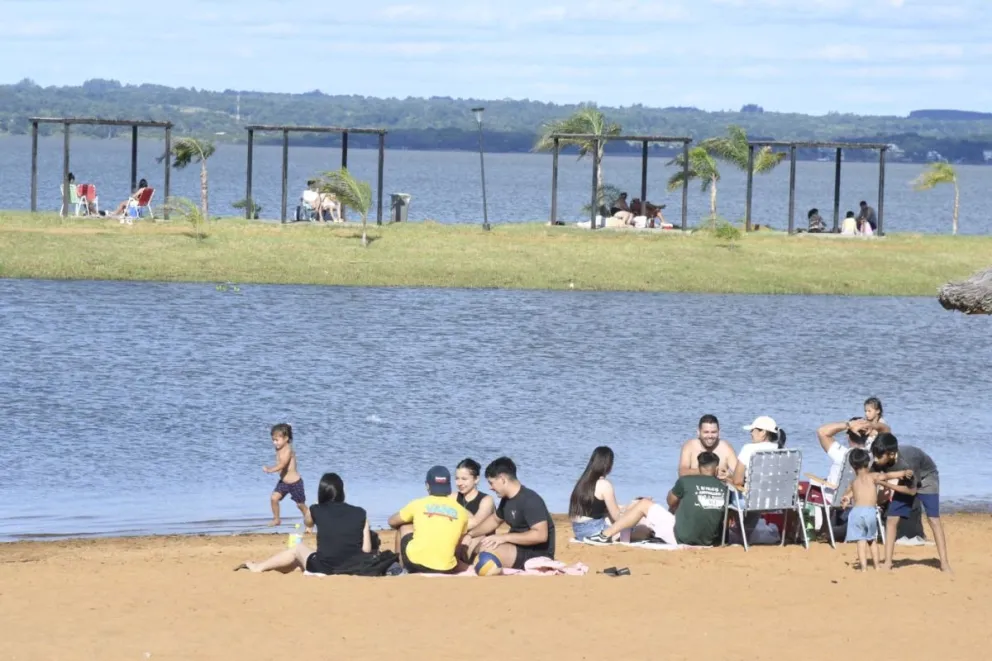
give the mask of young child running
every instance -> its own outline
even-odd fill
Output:
[[[303,481],[297,469],[296,455],[292,447],[292,426],[286,423],[280,423],[271,428],[271,437],[275,450],[275,466],[263,466],[263,471],[267,473],[279,473],[280,479],[271,495],[270,500],[273,518],[269,525],[272,527],[281,525],[280,508],[280,502],[289,494],[303,515],[307,534],[313,531],[313,522],[307,507]]]
[[[847,521],[846,542],[857,542],[857,552],[861,571],[866,572],[869,549],[874,567],[877,571],[880,567],[878,551],[875,541],[878,535],[877,515],[878,477],[871,472],[872,458],[868,451],[859,448],[849,450],[848,460],[856,475],[847,491],[843,496],[841,502],[844,507],[854,504]]]

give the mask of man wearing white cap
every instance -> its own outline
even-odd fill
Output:
[[[737,456],[738,461],[734,475],[734,482],[739,486],[744,486],[747,467],[751,457],[756,453],[781,449],[785,445],[786,437],[785,431],[779,428],[774,419],[768,416],[759,416],[749,425],[742,427],[746,431],[751,431],[751,442],[743,446]]]

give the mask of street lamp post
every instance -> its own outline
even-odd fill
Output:
[[[484,158],[483,137],[482,126],[482,120],[485,107],[478,107],[471,110],[475,115],[479,129],[479,141],[480,163],[482,182],[483,205],[484,217],[483,229],[489,232],[490,226],[488,219],[486,189]]]

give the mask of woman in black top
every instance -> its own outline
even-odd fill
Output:
[[[455,475],[455,484],[457,491],[457,502],[468,511],[471,515],[467,530],[471,531],[480,523],[492,515],[495,510],[495,505],[492,497],[478,490],[481,468],[480,464],[469,458],[458,464]]]
[[[613,469],[614,453],[607,445],[595,448],[571,495],[569,509],[569,515],[572,525],[574,538],[580,541],[586,541],[592,538],[593,543],[606,543],[603,533],[611,528],[611,522],[616,523],[625,514],[629,514],[623,521],[632,521],[632,525],[637,525],[653,504],[652,499],[644,498],[636,499],[629,507],[621,509],[618,504],[613,486],[607,477]],[[612,530],[611,535],[615,534],[621,530]]]
[[[310,512],[317,529],[317,550],[312,552],[303,542],[293,548],[283,551],[260,563],[247,562],[236,568],[259,572],[275,570],[287,573],[299,568],[312,573],[333,574],[343,567],[354,567],[357,556],[370,553],[372,549],[370,528],[365,510],[346,503],[343,481],[336,473],[328,473],[323,475],[318,488],[318,504],[311,506]]]

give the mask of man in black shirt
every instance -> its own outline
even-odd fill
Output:
[[[539,557],[555,558],[555,527],[544,501],[537,493],[521,484],[517,478],[515,462],[505,456],[490,462],[485,471],[485,475],[493,492],[501,497],[499,505],[494,513],[469,533],[472,538],[483,538],[475,545],[474,552],[487,551],[497,556],[504,567],[523,569],[527,560]],[[509,527],[509,533],[492,535],[504,521]]]

